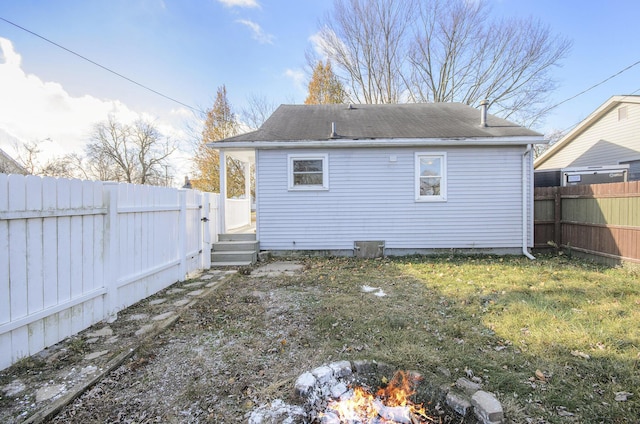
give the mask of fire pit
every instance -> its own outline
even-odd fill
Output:
[[[459,381],[455,384],[460,390],[443,387],[434,387],[420,373],[413,371],[398,371],[394,367],[372,361],[339,361],[316,368],[299,376],[295,384],[295,394],[303,405],[292,406],[278,400],[254,410],[248,417],[249,424],[283,423],[294,424],[414,424],[437,423],[500,423],[503,419],[501,406],[492,395],[472,386],[473,395],[467,390],[470,385]],[[490,401],[496,400],[488,411],[485,405],[474,402],[477,394],[479,398],[488,396]]]
[[[415,388],[421,379],[419,373],[410,373],[403,371],[397,371],[389,382],[383,379],[382,386],[374,392],[366,386],[356,385],[351,387],[337,399],[330,401],[326,408],[326,412],[319,412],[320,423],[331,424],[338,424],[350,422],[357,423],[391,423],[416,424],[436,421],[427,412],[423,404],[414,402],[411,398],[415,393]]]

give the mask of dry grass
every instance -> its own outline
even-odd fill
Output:
[[[292,404],[293,383],[299,374],[331,361],[363,359],[382,361],[403,368],[434,375],[434,385],[453,383],[459,377],[474,375],[482,379],[484,388],[495,393],[504,404],[509,422],[538,423],[633,423],[640,414],[640,332],[640,286],[637,272],[603,267],[564,257],[545,257],[533,262],[519,257],[453,257],[388,259],[365,261],[349,259],[304,259],[305,271],[294,276],[256,278],[238,274],[185,314],[180,322],[143,354],[149,361],[132,360],[139,364],[112,378],[113,390],[103,384],[101,397],[81,399],[61,417],[59,422],[94,417],[116,421],[115,405],[130,419],[144,409],[145,417],[166,422],[246,422],[245,415],[258,405],[279,397]],[[364,285],[381,289],[386,295],[380,297],[362,290]],[[615,400],[617,392],[634,392],[626,401]],[[166,389],[171,400],[166,400],[158,390],[173,381]]]

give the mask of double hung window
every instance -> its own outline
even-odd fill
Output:
[[[415,174],[416,184],[415,189],[416,193],[416,201],[446,201],[446,153],[415,153]]]
[[[328,190],[328,155],[323,154],[321,155],[289,155],[288,165],[289,171],[289,190]]]

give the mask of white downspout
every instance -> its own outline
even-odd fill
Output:
[[[523,255],[532,260],[536,259],[528,250],[527,242],[528,238],[528,176],[527,155],[531,153],[532,147],[529,143],[522,156],[522,251]]]

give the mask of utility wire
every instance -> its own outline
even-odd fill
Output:
[[[84,56],[57,43],[19,25],[0,16],[0,20],[1,20],[20,29],[41,39],[53,45],[74,55],[119,77],[140,87],[164,98],[187,108],[195,112],[204,114],[205,112],[197,108],[184,103],[162,93],[121,74]]]
[[[561,131],[562,134],[565,135],[571,130],[585,120],[582,120],[568,127]],[[628,97],[632,96],[639,92],[640,92],[640,88],[639,88],[629,94],[622,96],[621,100],[623,100]]]
[[[587,92],[597,87],[614,78],[632,68],[640,64],[640,60],[639,60],[614,74],[599,82],[584,90],[579,93],[560,102],[546,109],[542,112],[543,114],[548,112],[553,109],[569,101],[574,99]]]

